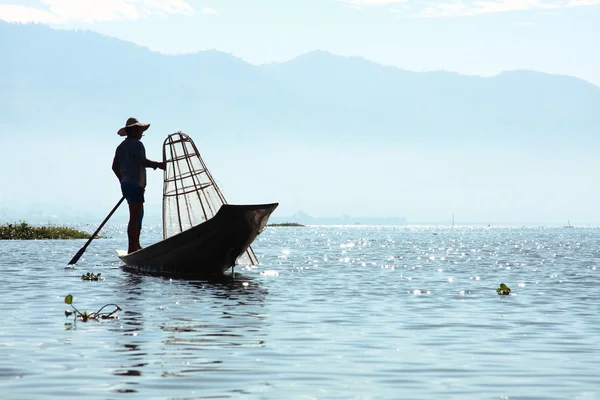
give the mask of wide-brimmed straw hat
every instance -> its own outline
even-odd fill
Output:
[[[150,123],[145,123],[139,122],[136,118],[130,117],[132,118],[128,118],[126,123],[124,127],[120,128],[117,132],[119,136],[125,136],[127,135],[126,128],[134,126],[140,126],[144,132],[146,130],[150,127]]]

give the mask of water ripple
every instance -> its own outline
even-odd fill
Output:
[[[114,250],[126,244],[123,226],[111,226],[103,233],[109,238],[94,241],[74,269],[65,265],[85,241],[0,241],[1,286],[4,300],[0,303],[0,382],[3,398],[190,398],[341,398],[589,399],[600,398],[600,335],[600,253],[597,249],[600,229],[388,227],[318,227],[266,229],[254,245],[262,266],[236,269],[236,276],[210,281],[186,281],[136,275],[122,271]],[[71,293],[79,310],[93,311],[107,303],[118,303],[123,310],[117,320],[80,322],[64,317],[64,296]],[[80,281],[81,274],[100,271],[106,280],[98,282]],[[160,229],[153,227],[144,231],[143,242],[159,240]],[[498,296],[495,290],[501,282],[511,286],[512,296]]]

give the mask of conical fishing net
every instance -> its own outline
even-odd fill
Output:
[[[163,240],[171,237],[206,221],[212,218],[226,201],[202,159],[192,139],[181,131],[168,136],[163,145],[163,159],[166,163],[166,168],[164,172],[163,199]],[[250,265],[257,265],[258,261],[251,247],[248,247],[247,251],[237,259],[237,264]]]

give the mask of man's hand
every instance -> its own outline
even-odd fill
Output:
[[[158,162],[157,165],[158,168],[162,170],[165,170],[166,168],[166,163],[164,162]]]

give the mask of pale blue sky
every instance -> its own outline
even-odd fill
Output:
[[[93,30],[140,44],[165,53],[193,52],[213,48],[227,52],[255,64],[286,60],[317,48],[343,55],[358,55],[377,62],[412,70],[449,70],[467,74],[492,75],[504,70],[526,69],[577,76],[600,86],[600,53],[597,48],[600,35],[600,0],[494,0],[466,1],[454,0],[432,1],[400,0],[245,0],[0,0],[0,19],[11,21],[34,21],[46,23],[58,28],[80,28]]]

